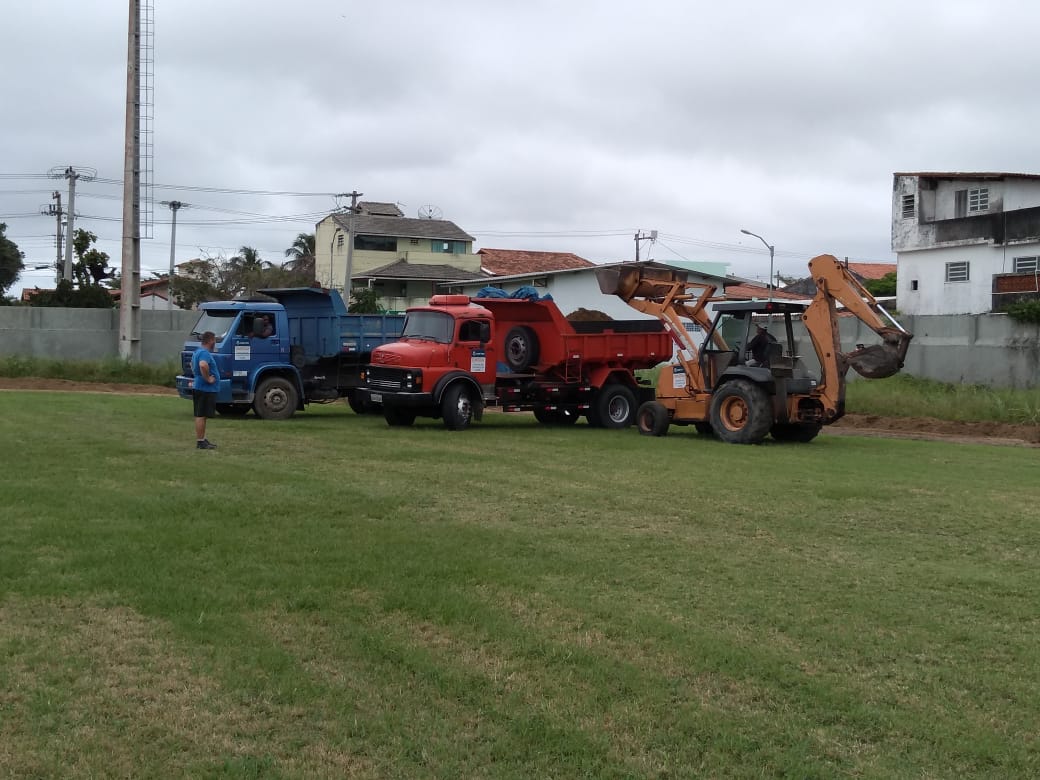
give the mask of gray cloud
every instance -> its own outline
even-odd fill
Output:
[[[1032,39],[1040,10],[1018,0],[856,4],[751,2],[714,5],[664,0],[639,7],[611,0],[501,5],[465,0],[435,3],[360,4],[320,0],[298,3],[183,0],[155,8],[155,179],[158,183],[231,189],[331,193],[359,189],[369,198],[400,202],[408,214],[431,202],[486,246],[572,251],[598,261],[631,257],[635,229],[662,231],[654,256],[726,260],[738,274],[764,275],[764,248],[738,232],[746,226],[777,244],[779,268],[797,273],[808,255],[826,251],[868,260],[889,260],[890,178],[895,170],[1040,170],[1031,137],[1038,110],[1030,99],[1040,57]],[[68,3],[19,3],[4,12],[8,38],[0,56],[8,118],[0,130],[1,174],[38,174],[69,162],[96,167],[102,177],[121,180],[125,86],[126,8]],[[179,259],[255,245],[271,260],[337,202],[331,198],[156,190],[155,200],[177,199],[194,204],[178,216]],[[50,218],[12,216],[36,211],[63,180],[0,178],[0,220],[35,263],[53,255]],[[117,263],[119,252],[119,185],[82,183],[81,225],[95,231]],[[144,243],[144,266],[158,271],[168,264],[169,212],[156,204],[154,239]],[[227,210],[280,217],[262,222]]]

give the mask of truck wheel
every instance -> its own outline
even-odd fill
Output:
[[[771,433],[774,440],[781,442],[789,442],[806,443],[811,441],[817,436],[820,431],[822,426],[817,423],[778,423],[772,426]]]
[[[216,407],[217,412],[222,416],[235,417],[240,417],[246,415],[250,410],[250,406],[247,404],[217,404]]]
[[[445,427],[451,430],[464,430],[469,427],[473,416],[473,408],[469,391],[462,383],[456,383],[447,389],[442,400],[442,417]]]
[[[286,378],[277,376],[265,379],[260,383],[254,399],[253,407],[257,415],[264,419],[288,419],[295,413],[298,403],[298,395],[294,384]]]
[[[569,426],[573,425],[577,422],[579,415],[574,409],[558,409],[554,414],[554,424],[564,426]]]
[[[611,429],[619,429],[627,427],[634,422],[636,406],[635,396],[629,388],[619,383],[609,383],[601,388],[594,399],[595,415],[599,426]],[[591,414],[589,418],[591,425],[593,418]]]
[[[509,331],[505,340],[505,355],[506,361],[510,368],[518,373],[524,371],[537,362],[539,350],[537,336],[531,328],[524,326],[516,326]]]
[[[667,433],[670,422],[667,408],[658,401],[650,401],[641,405],[637,411],[636,422],[640,434],[654,436],[663,436]]]
[[[556,423],[555,416],[557,411],[541,408],[534,408],[533,413],[536,420],[541,424],[550,425]]]
[[[713,396],[710,409],[711,425],[716,436],[724,442],[736,444],[756,444],[761,442],[769,431],[773,423],[772,409],[768,395],[761,387],[745,380],[733,380],[724,384],[716,390]]]
[[[351,392],[346,397],[348,405],[355,414],[360,415],[368,414],[372,412],[372,407],[369,402],[361,400],[359,396],[355,393]]]
[[[415,412],[407,409],[384,406],[384,418],[388,425],[392,427],[403,427],[410,426],[414,423],[416,416]]]
[[[568,426],[575,424],[579,416],[574,410],[565,409],[545,410],[547,409],[535,408],[533,413],[537,421],[545,425]]]

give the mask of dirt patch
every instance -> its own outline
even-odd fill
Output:
[[[30,390],[63,391],[156,395],[176,395],[177,391],[173,388],[150,385],[141,385],[122,383],[81,382],[72,380],[28,377],[0,377],[0,390]]]
[[[853,413],[847,414],[835,424],[824,429],[827,433],[883,436],[895,438],[909,438],[1026,446],[1040,446],[1040,425],[1016,424],[990,422],[958,422],[927,418],[891,417]]]

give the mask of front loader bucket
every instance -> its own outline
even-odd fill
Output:
[[[669,294],[677,282],[685,283],[689,277],[685,272],[639,266],[615,266],[597,269],[596,276],[601,292],[608,295],[616,295],[626,300],[636,297],[653,299],[663,297]]]

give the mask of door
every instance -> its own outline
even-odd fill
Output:
[[[251,380],[257,369],[266,364],[284,362],[281,347],[282,334],[278,333],[278,317],[271,312],[243,311],[234,336],[234,357],[232,381],[232,393],[238,395],[248,391]]]

